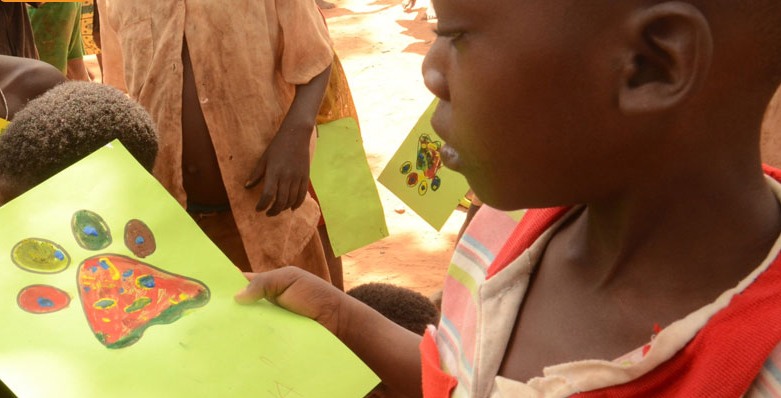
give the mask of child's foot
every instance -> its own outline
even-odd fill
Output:
[[[429,21],[437,19],[436,10],[432,7],[434,6],[429,5],[423,17],[423,20],[427,20]]]

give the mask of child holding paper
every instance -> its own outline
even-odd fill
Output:
[[[726,0],[522,1],[433,0],[438,13],[438,37],[423,65],[425,83],[441,100],[431,123],[447,143],[442,154],[445,165],[464,174],[485,204],[461,239],[445,284],[441,322],[421,339],[315,278],[289,268],[259,274],[235,299],[243,303],[265,298],[323,324],[362,358],[387,384],[416,397],[757,397],[778,395],[777,365],[781,360],[781,264],[777,258],[781,249],[780,172],[760,166],[759,130],[765,108],[781,79],[781,3],[776,0],[730,1]],[[517,227],[501,210],[531,208]]]
[[[157,152],[157,139],[154,126],[148,113],[138,104],[113,87],[96,83],[78,82],[67,82],[56,87],[29,103],[15,115],[14,121],[0,137],[0,205],[18,196],[111,141],[118,138],[123,144],[145,168],[151,171]]]

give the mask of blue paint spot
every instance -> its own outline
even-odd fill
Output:
[[[61,261],[64,260],[64,255],[62,251],[58,250],[56,250],[54,254],[54,257]]]
[[[101,299],[94,304],[94,307],[102,309],[105,309],[110,307],[116,304],[115,300],[109,299]]]
[[[47,298],[43,297],[39,297],[37,300],[39,306],[45,308],[50,308],[54,306],[54,305],[53,301]]]
[[[133,272],[133,270],[128,270],[122,273],[123,278],[124,277],[128,277],[132,276]]]
[[[84,288],[83,286],[83,288],[85,292],[89,292],[90,291],[90,287],[85,286]]]
[[[124,288],[120,288],[119,291],[120,294],[123,294],[125,292]]]
[[[104,270],[108,270],[109,268],[108,264],[104,261],[106,260],[100,260],[98,263],[102,269],[103,268]]]
[[[97,267],[93,266],[91,267],[90,268],[91,272],[95,273],[96,271],[97,273]]]
[[[98,232],[97,231],[94,227],[90,226],[85,226],[83,229],[84,234],[93,236],[97,237],[98,236]]]
[[[151,275],[147,275],[141,277],[137,279],[137,283],[142,286],[146,288],[150,288],[150,289],[155,287],[155,282],[154,277],[150,276]]]
[[[138,245],[140,245],[144,243],[145,241],[143,237],[139,236],[137,238],[136,236],[135,243]]]

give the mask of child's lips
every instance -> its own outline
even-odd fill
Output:
[[[448,117],[449,113],[449,109],[444,107],[444,103],[440,102],[432,116],[431,123],[432,127],[437,134],[445,142],[443,147],[439,151],[443,163],[446,167],[457,171],[460,157],[457,150],[451,146],[448,142],[450,138],[449,129],[445,127],[449,125],[449,121]]]

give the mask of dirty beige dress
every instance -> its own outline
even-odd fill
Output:
[[[106,0],[106,11],[109,24],[117,33],[124,61],[124,75],[128,93],[150,112],[157,124],[160,148],[154,172],[163,185],[184,205],[187,197],[182,184],[182,38],[186,35],[201,107],[212,139],[232,210],[253,270],[258,271],[273,269],[301,259],[302,251],[313,237],[320,212],[310,196],[296,212],[286,211],[273,218],[253,210],[262,192],[262,185],[247,191],[244,185],[257,161],[270,143],[288,110],[295,94],[295,85],[307,83],[331,64],[333,56],[329,37],[322,17],[311,0],[240,0],[228,2],[213,0]],[[323,272],[322,265],[293,264],[318,274]]]

